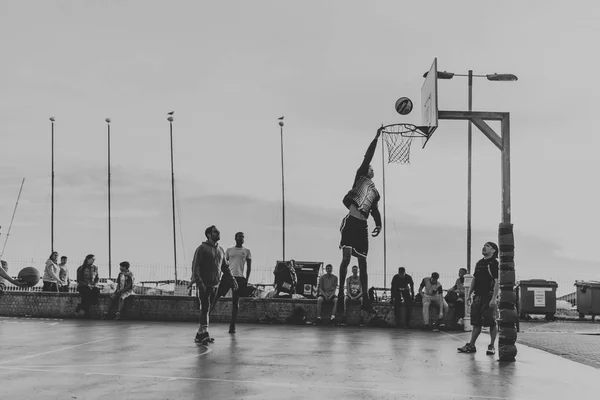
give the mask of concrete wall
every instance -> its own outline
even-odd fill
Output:
[[[0,299],[0,316],[25,316],[45,318],[74,318],[74,311],[81,298],[78,293],[18,292],[6,292]],[[164,296],[136,295],[129,298],[123,317],[129,320],[195,321],[199,320],[199,302],[196,297],[180,296]],[[238,323],[251,323],[264,322],[267,317],[276,323],[283,323],[296,307],[303,307],[308,320],[312,322],[316,319],[316,300],[302,299],[269,299],[243,298],[240,302]],[[231,317],[232,298],[224,298],[219,300],[211,316],[212,322],[229,322]],[[393,307],[390,303],[375,303],[374,307],[378,310],[378,315],[385,317],[388,322],[394,324]],[[109,302],[109,295],[100,295],[99,304],[92,307],[92,318],[100,318],[103,311],[107,309]],[[423,327],[422,309],[420,305],[414,305],[410,324],[415,328]],[[360,312],[358,305],[348,307],[347,320],[348,325],[358,325]],[[322,316],[326,322],[329,318],[332,305],[324,305]],[[451,305],[445,324],[449,327],[454,310]],[[431,309],[430,315],[436,316],[438,312]]]

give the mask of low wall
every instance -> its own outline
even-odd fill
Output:
[[[73,318],[76,307],[80,300],[80,295],[76,293],[21,292],[6,292],[0,299],[0,316],[54,318]],[[129,320],[192,321],[199,321],[199,302],[196,297],[184,296],[166,296],[136,295],[129,298],[123,317]],[[308,299],[273,299],[241,298],[238,316],[238,323],[255,323],[267,320],[278,323],[283,323],[296,307],[302,307],[308,320],[312,322],[316,319],[316,300]],[[231,318],[232,298],[221,298],[210,316],[212,322],[229,322]],[[389,303],[373,303],[380,316],[385,317],[388,322],[395,324],[393,306]],[[92,307],[91,318],[100,318],[109,303],[109,295],[101,294],[97,305]],[[411,326],[416,328],[424,326],[421,305],[416,303],[413,307]],[[347,311],[347,325],[355,325],[359,323],[360,310],[358,305],[351,305]],[[324,322],[329,319],[332,305],[324,305],[322,315]],[[451,320],[454,314],[454,308],[452,304],[446,318],[446,326],[451,327]],[[438,313],[432,309],[430,315],[434,316]],[[400,312],[405,313],[403,307]]]

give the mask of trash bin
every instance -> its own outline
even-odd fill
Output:
[[[593,320],[595,319],[595,315],[600,315],[600,282],[596,281],[576,281],[575,286],[577,287],[576,294],[577,309],[579,313],[580,318],[582,318],[586,315],[590,314]]]
[[[527,316],[530,314],[544,314],[547,320],[554,320],[556,311],[556,290],[558,286],[557,282],[538,279],[532,280],[523,280],[519,282],[520,293],[519,294],[519,306],[520,314]]]
[[[318,281],[319,272],[323,266],[323,262],[302,262],[296,261],[296,268],[295,268],[297,279],[296,293],[302,295],[307,298],[312,299],[316,298]]]

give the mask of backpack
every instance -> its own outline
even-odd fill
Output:
[[[377,294],[375,291],[375,287],[371,287],[368,291],[368,296],[369,300],[371,303],[375,303],[379,301]]]
[[[287,264],[287,263],[281,262],[276,265],[274,272],[275,278],[275,289],[276,293],[281,292],[287,293],[291,295],[295,293],[295,280],[290,269]]]
[[[294,308],[291,315],[286,318],[286,323],[288,324],[299,325],[304,325],[306,322],[306,315],[305,311],[302,307],[298,306],[299,307]]]

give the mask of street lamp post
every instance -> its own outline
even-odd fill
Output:
[[[51,122],[51,253],[54,252],[54,185],[55,181],[54,160],[54,126],[55,118],[53,117],[48,118]]]
[[[111,122],[110,118],[106,118],[105,121],[107,124],[108,151],[108,184],[108,254],[109,274],[109,278],[111,278],[111,243],[111,157],[110,130],[110,126]]]
[[[471,275],[471,264],[472,242],[471,238],[472,234],[471,224],[472,212],[472,124],[469,120],[468,125],[468,166],[467,170],[468,174],[468,185],[467,192],[468,192],[467,205],[467,273]],[[472,112],[473,88],[473,77],[484,78],[490,81],[514,81],[518,80],[517,76],[512,74],[497,74],[475,75],[472,70],[468,70],[468,74],[457,74],[445,71],[438,71],[437,76],[438,79],[451,79],[455,76],[468,77],[468,111]],[[423,75],[426,77],[427,73]]]
[[[284,178],[284,158],[283,135],[283,130],[284,124],[282,116],[279,120],[280,131],[281,145],[281,162],[282,184],[281,183],[282,191],[282,257],[283,255],[282,261],[286,261],[285,254],[285,201]]]
[[[176,226],[175,205],[174,182],[174,173],[173,150],[173,120],[172,111],[167,119],[170,125],[170,139],[171,161],[171,178],[172,200],[172,215],[173,237],[174,271],[175,282],[176,288],[178,283],[177,265],[176,234]]]

